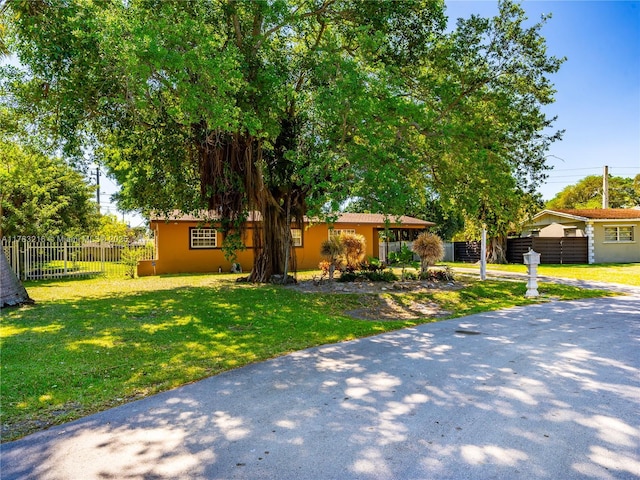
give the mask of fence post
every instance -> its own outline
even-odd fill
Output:
[[[63,258],[64,264],[63,273],[66,277],[67,273],[67,269],[68,251],[67,253],[68,247],[67,239],[65,236],[63,244]]]
[[[27,239],[25,239],[24,246],[24,270],[23,274],[24,276],[24,280],[27,280],[28,274],[30,270],[30,258],[29,251],[31,246],[30,245],[30,241]]]
[[[21,279],[20,275],[19,252],[19,248],[18,241],[14,238],[11,242],[9,247],[10,259],[12,267],[17,277],[17,278]]]
[[[105,273],[105,244],[104,246],[105,241],[103,237],[99,237],[100,239],[100,244],[101,260],[100,269],[102,273]]]

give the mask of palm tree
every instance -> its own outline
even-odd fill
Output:
[[[340,268],[345,262],[345,248],[339,236],[334,236],[327,240],[321,243],[321,255],[325,257],[330,264],[329,271],[329,279],[332,281],[336,267]]]
[[[352,233],[342,233],[339,237],[344,249],[344,255],[347,266],[347,269],[354,270],[354,271],[360,268],[361,264],[365,258],[366,254],[366,241],[363,235]]]
[[[21,283],[13,271],[1,247],[0,248],[0,308],[25,304],[30,303],[34,303]]]
[[[420,277],[426,280],[429,265],[433,265],[444,257],[444,245],[441,239],[437,235],[427,232],[423,232],[414,240],[412,249],[421,258],[421,270]]]

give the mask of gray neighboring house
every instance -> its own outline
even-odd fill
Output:
[[[588,245],[588,263],[633,263],[640,262],[640,242],[638,238],[640,234],[640,208],[632,209],[563,209],[553,210],[547,209],[534,216],[532,220],[523,226],[522,236],[562,238],[571,237],[587,237]]]

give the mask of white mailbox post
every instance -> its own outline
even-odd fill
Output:
[[[540,262],[540,253],[535,252],[531,248],[527,253],[523,254],[524,262],[527,267],[528,278],[527,289],[524,297],[530,298],[539,296],[537,280],[537,267]]]

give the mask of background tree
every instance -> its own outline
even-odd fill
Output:
[[[99,222],[99,226],[96,232],[98,236],[106,238],[128,238],[132,240],[136,235],[125,222],[119,220],[117,216],[113,214],[100,215]]]
[[[602,208],[603,180],[603,176],[594,175],[585,177],[574,185],[567,186],[546,204],[546,208],[553,209],[583,209]],[[610,175],[608,180],[609,188],[609,208],[631,208],[635,206],[640,206],[640,190],[637,186],[640,182],[640,175],[636,175],[636,179],[614,176]]]
[[[343,0],[252,2],[175,1],[33,2],[9,0],[3,12],[8,25],[7,46],[29,67],[19,92],[48,117],[67,156],[80,159],[89,145],[122,185],[122,207],[169,212],[176,208],[193,213],[205,207],[222,219],[222,229],[230,235],[242,227],[249,211],[260,211],[264,228],[254,229],[255,260],[251,280],[264,281],[286,269],[291,222],[301,222],[305,213],[315,214],[335,209],[347,198],[363,198],[373,210],[399,215],[409,199],[429,195],[469,217],[490,221],[488,212],[507,213],[495,207],[523,200],[545,175],[544,151],[557,135],[545,135],[552,123],[540,109],[554,98],[548,75],[557,71],[561,61],[547,55],[539,24],[526,28],[523,9],[507,0],[500,3],[500,14],[494,19],[471,18],[459,21],[456,31],[446,35],[442,1],[426,0],[386,2]]]
[[[0,237],[18,235],[34,236],[83,235],[97,226],[99,214],[93,198],[94,187],[88,185],[83,175],[70,167],[61,158],[51,158],[29,148],[24,148],[17,144],[0,140]]]

